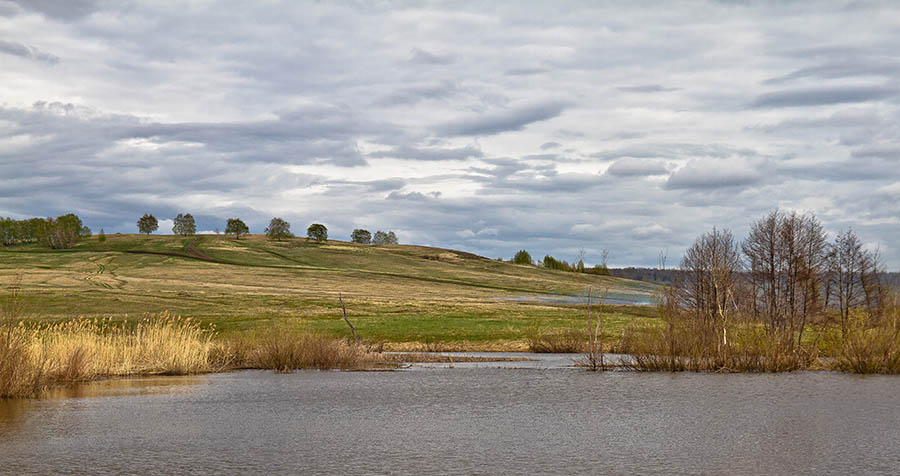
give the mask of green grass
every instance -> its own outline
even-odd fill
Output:
[[[616,297],[650,298],[657,289],[653,284],[608,277],[562,272],[509,264],[456,251],[411,245],[369,246],[333,240],[321,244],[299,239],[272,242],[256,235],[237,240],[221,236],[181,237],[173,236],[108,235],[105,242],[87,238],[70,250],[51,250],[35,245],[0,246],[0,288],[22,275],[22,295],[28,320],[53,321],[79,316],[99,316],[133,320],[147,313],[169,312],[214,324],[221,334],[264,328],[277,322],[341,337],[350,335],[340,316],[338,296],[343,295],[350,317],[363,339],[406,345],[424,344],[463,348],[522,348],[527,339],[543,332],[583,327],[582,314],[577,305],[539,301],[517,302],[518,297],[577,296],[589,288]],[[636,306],[606,306],[608,319],[604,333],[615,339],[629,322],[656,319],[656,309]]]

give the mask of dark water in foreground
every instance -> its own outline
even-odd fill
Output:
[[[47,399],[28,401],[0,401],[0,474],[210,474],[215,473],[350,474],[897,474],[900,469],[900,378],[854,376],[831,373],[765,374],[753,375],[597,373],[568,369],[501,369],[465,366],[452,368],[422,368],[393,372],[302,372],[286,375],[255,371],[197,377],[139,379],[87,384]]]

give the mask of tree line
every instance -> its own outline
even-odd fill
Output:
[[[32,218],[20,220],[0,217],[0,241],[6,246],[23,243],[40,243],[53,249],[63,249],[72,247],[81,238],[91,236],[91,230],[83,224],[79,217],[71,213],[53,218]]]
[[[565,260],[555,258],[549,254],[535,263],[529,253],[524,249],[518,251],[511,260],[512,264],[536,266],[558,271],[573,272],[601,275],[609,275],[610,271],[607,265],[608,254],[608,250],[604,249],[602,253],[602,260],[600,264],[587,268],[584,263],[584,250],[580,251],[573,264]]]
[[[72,248],[80,239],[92,236],[91,229],[83,224],[77,215],[70,213],[54,218],[31,218],[19,220],[0,217],[0,242],[5,246],[20,244],[39,243],[53,249]],[[373,234],[364,229],[355,229],[351,234],[351,241],[355,243],[381,245],[400,244],[395,232],[378,230]],[[290,230],[290,224],[282,218],[274,217],[264,231],[265,235],[271,240],[283,240],[296,237]],[[176,235],[189,236],[196,234],[197,230],[195,218],[189,213],[179,213],[173,219],[172,233]],[[237,239],[250,233],[249,228],[241,218],[227,218],[225,226],[224,234],[232,235]],[[139,233],[149,235],[159,229],[159,221],[154,215],[146,213],[136,221]],[[314,223],[307,228],[306,239],[323,242],[328,240],[328,229],[324,224]],[[100,242],[106,241],[106,236],[102,228],[97,237]]]
[[[715,228],[699,237],[686,252],[680,264],[681,271],[677,276],[667,296],[669,306],[720,329],[722,342],[727,342],[726,329],[731,318],[747,317],[764,324],[770,332],[785,336],[800,345],[806,325],[832,315],[836,317],[842,336],[847,334],[855,311],[863,311],[869,319],[878,320],[886,310],[890,287],[886,281],[878,251],[867,250],[853,229],[840,232],[830,242],[821,224],[813,213],[784,212],[777,209],[751,223],[749,235],[739,243],[729,230]]]
[[[366,229],[355,229],[351,234],[351,241],[355,243],[383,245],[400,243],[394,231],[378,231],[373,235]],[[290,230],[290,223],[279,217],[275,217],[270,220],[269,226],[265,228],[264,233],[269,239],[278,240],[293,238],[294,234]],[[188,236],[196,233],[196,225],[193,216],[189,213],[183,214],[179,213],[173,220],[173,234]],[[225,235],[234,235],[236,240],[242,235],[249,234],[249,227],[239,218],[227,218],[225,229]],[[328,229],[324,224],[314,223],[307,228],[307,239],[323,242],[328,240]],[[158,220],[152,214],[146,214],[138,220],[137,225],[140,233],[149,234],[158,229]]]

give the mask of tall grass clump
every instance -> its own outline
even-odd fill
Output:
[[[269,369],[279,372],[289,372],[301,369],[316,369],[325,370],[329,369],[352,370],[371,368],[376,357],[363,346],[341,340],[324,337],[308,332],[299,332],[280,329],[272,329],[267,331],[251,333],[230,338],[222,343],[219,353],[219,358],[222,364],[238,368],[248,368]]]
[[[586,352],[589,346],[588,339],[582,332],[572,329],[555,332],[542,332],[531,338],[527,341],[529,351],[535,353],[579,353]]]
[[[768,332],[764,327],[752,322],[737,322],[726,325],[725,330],[729,337],[726,343],[721,342],[721,330],[705,323],[689,319],[667,319],[662,326],[629,327],[624,333],[622,343],[623,351],[633,357],[627,366],[633,370],[648,371],[778,372],[807,369],[817,361],[818,353],[814,345],[797,346],[791,335]]]
[[[868,313],[864,311],[857,311],[852,313],[842,334],[840,355],[832,362],[835,369],[850,372],[866,374],[900,374],[900,308],[895,295],[893,301],[880,318],[874,318]]]
[[[42,324],[30,327],[22,325],[6,326],[4,334],[0,339],[0,397],[24,397],[37,395],[50,386],[85,380],[118,376],[157,374],[176,375],[199,373],[211,371],[212,330],[188,319],[163,313],[145,317],[136,323],[115,322],[108,319],[75,319],[52,324]]]

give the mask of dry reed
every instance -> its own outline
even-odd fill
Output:
[[[884,374],[900,374],[900,308],[894,303],[879,321],[874,322],[867,313],[861,311],[853,313],[843,336],[840,355],[832,363],[833,368],[848,372],[867,374],[875,373]]]
[[[551,333],[542,333],[532,338],[528,339],[528,351],[536,353],[580,353],[589,351],[589,344],[587,336],[582,332],[574,330]]]
[[[159,315],[145,317],[135,324],[117,323],[107,319],[76,319],[53,324],[46,324],[28,327],[21,324],[8,327],[0,342],[0,354],[3,358],[0,364],[0,397],[33,396],[50,386],[76,381],[117,376],[160,374],[174,375],[198,373],[211,371],[212,331],[191,320],[163,313]]]
[[[263,332],[258,332],[232,337],[222,342],[216,356],[220,363],[236,368],[247,368],[270,369],[279,372],[289,372],[300,369],[316,369],[325,370],[330,369],[355,370],[371,368],[376,360],[376,354],[370,352],[363,346],[340,340],[327,338],[306,332],[294,332],[278,328]]]
[[[790,335],[768,332],[759,325],[751,322],[735,322],[726,327],[727,343],[721,341],[722,330],[703,321],[683,319],[668,319],[663,327],[634,327],[627,329],[623,337],[622,349],[632,357],[627,367],[633,370],[648,371],[704,371],[727,372],[781,372],[807,369],[819,359],[815,346],[797,346]]]

